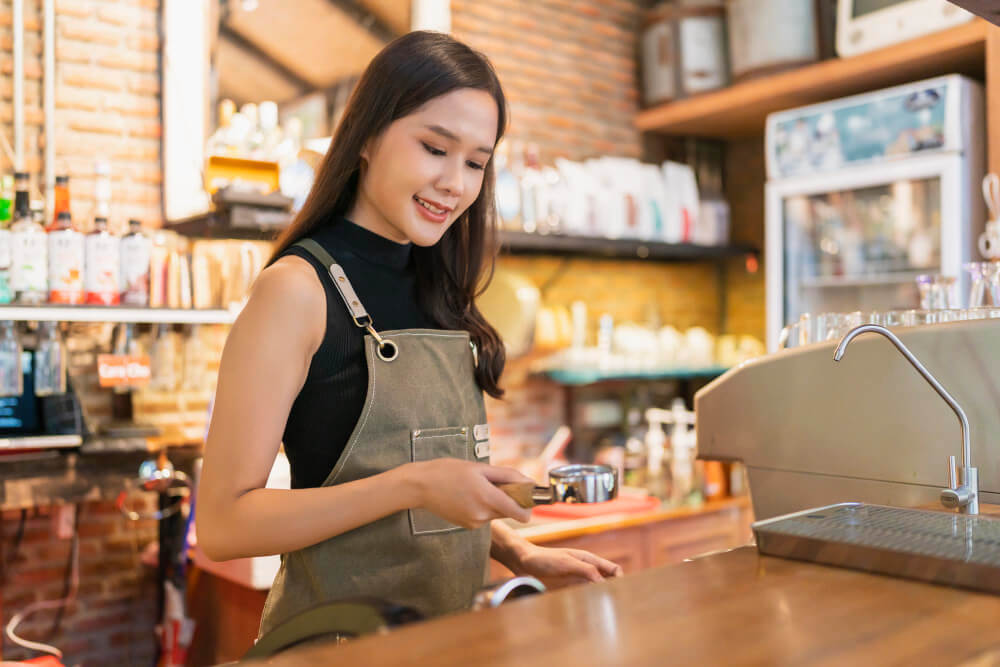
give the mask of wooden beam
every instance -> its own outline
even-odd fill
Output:
[[[378,40],[385,44],[393,40],[400,35],[380,18],[354,0],[327,0],[334,6],[348,16]]]
[[[987,141],[987,169],[994,173],[1000,173],[1000,27],[990,26],[987,33],[985,55],[986,118]]]
[[[231,42],[241,49],[248,52],[300,89],[303,93],[315,90],[318,87],[264,51],[261,47],[223,21],[219,29],[219,39],[225,39]]]

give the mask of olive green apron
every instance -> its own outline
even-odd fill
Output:
[[[474,461],[489,462],[489,440],[482,392],[474,378],[475,349],[467,332],[421,329],[377,332],[340,266],[317,242],[307,239],[298,243],[324,264],[357,325],[366,329],[365,350],[368,369],[368,387],[364,407],[344,450],[323,486],[345,483],[375,475],[408,463],[446,457]],[[306,548],[282,555],[281,565],[264,606],[260,635],[300,612],[325,602],[359,596],[373,597],[415,608],[427,617],[469,608],[478,589],[485,583],[490,541],[489,524],[471,531],[452,524],[423,509],[411,509],[393,514]],[[329,512],[344,511],[332,505]]]

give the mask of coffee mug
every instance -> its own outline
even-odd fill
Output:
[[[993,259],[1000,258],[1000,221],[991,221],[986,223],[986,230],[979,236],[978,243],[979,250],[982,256],[987,259]]]

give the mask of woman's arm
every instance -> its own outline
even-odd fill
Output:
[[[494,486],[492,482],[525,480],[515,472],[466,461],[444,460],[408,464],[368,478],[329,487],[292,490],[264,489],[276,455],[290,408],[305,380],[311,359],[325,333],[325,294],[311,265],[298,257],[285,257],[264,271],[255,283],[250,299],[229,334],[221,360],[218,386],[205,450],[196,517],[200,544],[208,556],[217,560],[281,553],[303,548],[408,508],[424,507],[459,525],[474,527],[496,517],[509,516],[526,520],[528,514]]]

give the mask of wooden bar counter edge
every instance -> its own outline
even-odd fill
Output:
[[[594,665],[835,664],[1000,666],[1000,597],[935,585],[760,555],[748,546],[591,585],[579,586],[520,599],[490,610],[457,614],[396,629],[388,633],[338,645],[317,645],[287,652],[268,661],[267,665],[335,664],[406,665],[506,665],[550,667],[554,664]],[[982,512],[1000,516],[1000,507],[988,506]]]

